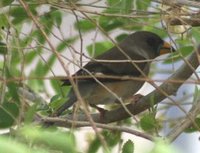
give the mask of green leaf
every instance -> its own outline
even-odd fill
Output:
[[[147,10],[150,5],[151,1],[152,0],[147,0],[143,1],[139,0],[136,0],[136,4],[135,2],[136,6],[136,8],[139,10]]]
[[[56,110],[65,103],[67,102],[67,98],[62,96],[63,95],[58,94],[56,95],[54,95],[51,99],[50,104],[49,102],[49,107],[50,107],[54,110]]]
[[[26,110],[25,115],[24,123],[25,122],[27,124],[31,124],[32,123],[34,118],[37,111],[37,105],[39,104],[35,104],[33,105],[28,107],[28,110]]]
[[[102,16],[99,18],[99,24],[106,32],[107,30],[107,32],[123,26],[124,25],[124,21],[123,20],[125,19],[114,17],[116,18],[112,17],[108,17]]]
[[[200,42],[200,36],[199,38],[200,32],[200,28],[198,27],[194,27],[193,29],[192,27],[191,33],[192,37],[197,41],[195,42]]]
[[[3,7],[10,5],[14,0],[1,0],[0,3],[0,8]]]
[[[9,23],[8,18],[6,15],[7,14],[0,14],[0,28],[3,28],[8,27]]]
[[[157,140],[155,143],[154,147],[151,151],[150,153],[179,153],[176,148],[175,148],[171,145],[165,140],[166,141],[162,140]]]
[[[36,58],[38,54],[36,50],[32,50],[28,52],[25,54],[25,64],[27,65],[32,63],[35,58]]]
[[[186,46],[182,47],[176,52],[169,55],[168,59],[163,62],[166,64],[171,64],[172,62],[176,62],[182,60],[182,57],[186,57],[187,56],[194,50],[193,46]]]
[[[156,128],[157,126],[158,128],[158,124],[156,120],[154,115],[152,114],[147,114],[145,115],[141,118],[140,123],[141,128],[145,131],[150,131]]]
[[[125,38],[129,35],[124,33],[119,35],[114,39],[118,42],[120,42],[125,39]]]
[[[87,50],[89,54],[91,57],[95,57],[102,54],[103,53],[112,47],[114,45],[110,42],[105,41],[103,42],[97,42],[88,46],[87,45]]]
[[[57,26],[60,26],[62,22],[62,13],[60,11],[56,10],[57,11],[52,11],[51,14],[52,19],[54,20]]]
[[[56,59],[56,56],[54,55],[52,55],[48,58],[49,59],[43,62],[41,61],[38,62],[35,68],[35,71],[33,71],[33,74],[38,77],[42,77],[46,75],[51,69],[51,68],[54,63]]]
[[[108,148],[112,148],[113,147],[119,143],[121,139],[121,132],[117,131],[112,131],[104,130],[100,133],[105,137],[103,138],[107,138],[105,140],[108,145]],[[89,148],[87,152],[88,153],[93,153],[97,152],[100,147],[101,147],[101,143],[98,137],[96,137],[90,144]]]
[[[17,83],[11,81],[7,83],[8,91],[8,92],[11,96],[15,103],[19,104],[20,102],[18,92],[18,88],[17,90],[18,86]],[[9,69],[7,67],[6,70],[6,76],[8,80],[9,78],[12,79],[13,77],[10,73]]]
[[[104,130],[102,133],[103,135],[106,139],[106,141],[108,145],[110,148],[113,147],[118,143],[119,143],[119,142],[121,139],[121,132],[117,131],[112,131]]]
[[[76,29],[80,29],[82,32],[86,32],[92,30],[93,30],[97,27],[89,20],[81,20],[75,23],[75,27]],[[95,17],[92,18],[95,19]]]
[[[27,126],[21,130],[21,134],[25,137],[30,141],[32,141],[32,144],[39,144],[45,146],[49,147],[48,148],[57,150],[57,152],[61,151],[63,153],[76,153],[76,148],[74,139],[74,135],[72,133],[68,132],[62,132],[60,131],[58,132],[51,130],[44,129],[32,127],[33,126]]]
[[[0,140],[0,149],[2,153],[32,153],[28,147],[29,146],[27,146],[16,141],[13,140],[15,139],[6,138],[8,137],[2,137],[1,135]],[[35,153],[39,153],[38,151]]]
[[[4,99],[4,101],[2,105],[0,105],[0,129],[4,128],[8,128],[10,127],[15,123],[17,118],[19,114],[19,105],[15,104],[17,103],[11,102],[10,102],[6,99]]]
[[[34,31],[30,34],[30,37],[35,37],[38,41],[40,44],[41,45],[45,43],[46,41],[46,40],[39,30],[38,29]]]
[[[52,87],[56,93],[62,93],[61,84],[62,84],[60,80],[50,80],[50,83]]]
[[[50,14],[49,13],[45,14],[45,15],[40,17],[40,21],[39,22],[43,25],[43,29],[47,35],[51,34],[53,27],[53,23],[54,23],[52,18]]]
[[[133,6],[133,0],[125,0],[120,2],[122,2],[122,8],[121,6],[122,10],[123,15],[124,14],[128,14],[132,12]]]
[[[127,142],[123,145],[122,152],[123,153],[134,153],[134,143],[130,140],[126,141]]]
[[[121,0],[107,0],[107,2],[108,6],[112,7],[118,5],[119,5]]]
[[[66,49],[69,45],[70,44],[76,41],[78,39],[76,38],[80,38],[76,36],[77,37],[71,37],[67,39],[61,41],[58,45],[56,49],[58,52],[61,52]]]
[[[104,9],[104,12],[114,14],[126,14],[130,13],[133,6],[133,0],[123,0],[125,1],[119,0],[107,0],[107,2],[109,6],[105,11]],[[110,18],[111,20],[113,19],[111,18]]]
[[[4,55],[7,54],[7,47],[5,43],[0,42],[0,54]]]
[[[14,25],[19,24],[25,21],[25,20],[29,20],[29,18],[27,14],[27,13],[23,7],[12,7],[12,8],[9,13],[10,13],[10,14],[13,18],[12,22]],[[36,10],[36,6],[32,5],[30,7],[31,12],[35,15],[37,14]]]
[[[90,143],[87,153],[96,153],[101,146],[101,144],[99,140],[100,139],[95,139]]]
[[[199,131],[199,128],[193,126],[192,124],[191,126],[184,130],[184,132],[189,133],[191,133]],[[200,117],[195,118],[195,121],[194,121],[198,127],[200,127]]]

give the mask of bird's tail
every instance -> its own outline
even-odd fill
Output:
[[[58,108],[52,115],[52,117],[56,117],[60,116],[63,112],[73,105],[73,104],[77,101],[73,99],[69,99],[69,100]]]
[[[74,104],[77,100],[76,96],[73,91],[74,90],[71,90],[68,95],[67,98],[68,96],[68,100],[62,105],[50,116],[55,117],[56,117],[60,116],[63,112]]]
[[[56,117],[60,116],[63,112],[74,104],[77,100],[76,96],[74,94],[72,90],[68,95],[69,99],[62,105],[53,113],[48,117]],[[53,125],[54,123],[45,122],[44,125],[44,127],[48,127]]]

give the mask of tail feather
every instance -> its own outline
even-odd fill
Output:
[[[69,99],[69,100],[57,109],[56,112],[54,112],[52,116],[54,117],[58,117],[59,116],[66,110],[72,106],[76,101],[73,99]]]

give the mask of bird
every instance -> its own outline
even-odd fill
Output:
[[[85,102],[89,104],[89,105],[98,109],[99,108],[97,105],[101,104],[105,105],[115,103],[119,103],[120,100],[124,101],[132,96],[142,87],[145,82],[145,80],[140,81],[131,79],[124,80],[120,78],[125,76],[143,78],[149,74],[150,66],[152,60],[161,55],[173,52],[176,50],[168,43],[164,41],[161,37],[156,34],[152,32],[146,31],[138,31],[129,35],[122,41],[118,44],[102,54],[97,56],[95,59],[90,61],[73,75],[71,76],[77,79],[72,80],[74,81],[81,96]],[[75,90],[72,87],[67,96],[68,100],[55,111],[53,116],[60,116],[66,110],[75,104],[78,100]],[[92,76],[88,78],[83,76],[96,75],[98,74],[109,76],[114,76],[112,77],[102,77],[94,79]],[[68,86],[72,84],[69,79],[65,79],[63,84]]]

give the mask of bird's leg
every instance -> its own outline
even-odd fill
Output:
[[[140,94],[135,94],[137,95],[133,95],[132,98],[132,102],[135,103],[139,101],[143,96],[144,98],[144,96]]]
[[[92,104],[90,104],[90,106],[98,110],[100,114],[100,119],[103,119],[104,116],[106,111],[107,111],[107,110],[97,106],[98,105]]]

